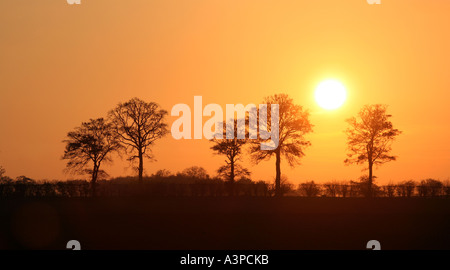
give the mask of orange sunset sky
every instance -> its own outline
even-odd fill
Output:
[[[354,180],[364,173],[361,166],[344,166],[346,152],[345,119],[355,115],[364,104],[388,103],[394,126],[404,132],[393,145],[393,153],[399,157],[397,161],[386,164],[374,170],[380,184],[411,179],[418,180],[431,177],[446,181],[450,175],[450,105],[450,0],[382,0],[382,5],[370,5],[364,0],[150,0],[82,0],[82,5],[68,5],[66,0],[1,0],[0,5],[0,164],[11,178],[24,175],[34,179],[69,179],[78,177],[64,174],[65,161],[60,160],[64,150],[62,141],[70,130],[91,118],[102,117],[119,102],[135,97],[158,103],[169,112],[169,124],[177,118],[170,116],[170,110],[176,103],[185,103],[193,107],[193,95],[203,95],[203,103],[234,104],[259,103],[266,96],[283,92],[288,94],[299,104],[310,110],[314,133],[307,135],[312,144],[307,150],[301,165],[292,169],[282,159],[282,171],[294,184],[312,179],[320,183],[332,180]],[[223,161],[223,157],[213,155],[208,140],[174,140],[170,134],[157,142],[152,151],[158,161],[143,164],[148,175],[161,168],[176,172],[193,165],[203,166],[212,176]],[[324,79],[337,79],[345,85],[348,97],[344,105],[336,110],[323,110],[314,101],[314,89]],[[245,156],[244,163],[250,168],[254,180],[272,180],[275,174],[275,160],[252,166]],[[133,173],[125,159],[115,159],[114,164],[102,167],[112,176],[129,175]]]

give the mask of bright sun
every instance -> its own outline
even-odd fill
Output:
[[[346,95],[346,90],[343,84],[336,80],[325,80],[320,83],[317,87],[315,91],[315,99],[319,106],[325,109],[330,110],[336,109],[342,106],[346,99],[347,93]]]

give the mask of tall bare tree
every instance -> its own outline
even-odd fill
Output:
[[[387,113],[387,105],[376,104],[374,105],[365,105],[360,111],[357,118],[353,117],[346,120],[350,126],[346,129],[348,149],[347,159],[344,160],[345,164],[366,164],[369,171],[368,180],[368,191],[367,196],[372,196],[373,192],[372,188],[373,184],[373,165],[379,165],[391,161],[396,160],[396,156],[390,155],[392,142],[402,132],[395,128],[389,119],[393,116]]]
[[[237,162],[241,160],[241,158],[243,147],[248,143],[247,136],[243,139],[238,139],[238,124],[241,120],[245,124],[244,119],[240,120],[234,119],[234,131],[231,126],[223,123],[224,128],[223,131],[223,138],[221,139],[214,138],[211,140],[214,144],[211,148],[216,154],[220,155],[224,155],[226,157],[225,162],[226,164],[220,167],[217,172],[221,176],[227,180],[230,185],[230,195],[234,195],[234,185],[236,177],[246,177],[250,176],[249,170],[243,167]],[[234,139],[226,139],[227,129],[229,134],[234,134]]]
[[[167,111],[161,109],[159,105],[153,102],[146,102],[137,98],[133,98],[127,102],[118,104],[114,109],[109,112],[109,117],[113,123],[115,130],[126,150],[130,155],[129,160],[132,161],[138,158],[139,164],[138,168],[139,182],[142,183],[143,171],[143,163],[144,157],[152,158],[149,147],[158,139],[161,138],[168,133],[167,126],[165,122],[165,116],[167,115]]]
[[[300,158],[304,156],[304,148],[310,145],[309,141],[305,139],[304,135],[311,132],[313,126],[309,120],[309,112],[300,105],[294,104],[293,99],[286,94],[278,94],[264,98],[263,104],[267,104],[267,108],[271,108],[271,104],[279,104],[279,138],[278,145],[275,149],[269,150],[262,150],[257,139],[250,149],[252,158],[255,163],[258,163],[264,160],[268,160],[274,155],[276,159],[275,196],[282,196],[281,187],[281,157],[284,156],[291,167],[300,164]],[[268,109],[267,116],[267,126],[269,130],[272,125],[271,109]]]
[[[67,135],[67,139],[63,141],[66,145],[62,159],[67,160],[66,170],[69,172],[82,173],[82,174],[87,173],[91,174],[91,187],[93,196],[96,196],[96,184],[99,174],[104,173],[100,168],[102,162],[111,161],[110,154],[120,148],[120,144],[117,137],[113,131],[111,123],[107,123],[102,117],[97,119],[92,119],[88,122],[83,122],[80,127],[75,128],[75,130],[68,133]],[[92,169],[86,169],[91,163]]]

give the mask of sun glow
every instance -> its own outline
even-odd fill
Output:
[[[336,80],[325,80],[320,83],[317,87],[315,91],[315,99],[319,106],[325,109],[330,110],[336,109],[342,106],[346,99],[347,95],[346,90],[343,84]]]

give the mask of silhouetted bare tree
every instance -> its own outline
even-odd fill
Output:
[[[229,124],[227,127],[226,123],[223,123],[224,128],[223,135],[222,139],[213,138],[211,141],[215,144],[210,148],[215,151],[215,153],[219,155],[223,155],[226,157],[225,161],[226,165],[221,166],[217,171],[220,177],[225,178],[228,182],[230,186],[230,195],[234,195],[234,188],[235,178],[242,177],[250,177],[250,171],[237,163],[241,159],[242,149],[248,141],[247,139],[238,139],[238,120],[234,119],[234,132]],[[227,139],[226,137],[227,131],[234,134],[234,139]]]
[[[258,163],[264,160],[268,160],[273,156],[277,157],[276,158],[275,196],[281,196],[281,157],[284,156],[291,167],[299,164],[300,158],[304,156],[304,148],[310,145],[310,142],[305,139],[304,135],[311,132],[313,126],[309,120],[309,112],[304,110],[302,106],[294,104],[292,98],[285,94],[278,94],[264,98],[263,104],[267,104],[267,108],[271,108],[270,104],[279,104],[279,137],[278,146],[272,150],[264,150],[260,149],[261,140],[253,141],[251,149],[251,155],[254,162]],[[271,111],[268,109],[267,116],[267,129],[270,130],[272,126],[271,119]]]
[[[146,102],[137,98],[133,98],[127,102],[118,104],[114,109],[109,112],[109,117],[113,123],[115,130],[119,137],[127,152],[131,154],[129,158],[130,161],[137,159],[139,160],[138,172],[139,178],[139,182],[142,183],[143,169],[143,161],[144,157],[152,158],[151,156],[149,147],[158,139],[167,134],[167,125],[165,122],[166,111],[160,108],[159,105],[153,102]]]
[[[6,172],[6,171],[1,165],[0,167],[0,178],[2,178]]]
[[[68,139],[62,141],[67,144],[62,159],[68,160],[66,167],[67,171],[78,173],[91,173],[91,185],[93,197],[96,195],[96,182],[99,175],[103,172],[99,169],[103,161],[111,161],[110,154],[120,148],[120,145],[117,137],[113,131],[111,123],[107,123],[102,117],[97,119],[92,119],[88,122],[84,122],[81,126],[72,131],[67,134]],[[85,168],[92,163],[92,169]]]
[[[368,197],[372,196],[373,165],[380,165],[389,161],[396,160],[396,157],[389,154],[391,151],[391,144],[394,140],[402,132],[393,127],[392,122],[388,119],[392,116],[386,113],[387,105],[375,104],[377,105],[367,105],[362,108],[358,114],[358,118],[353,117],[347,120],[350,126],[346,131],[348,148],[349,152],[344,164],[360,164],[367,163],[369,172],[368,179]]]

